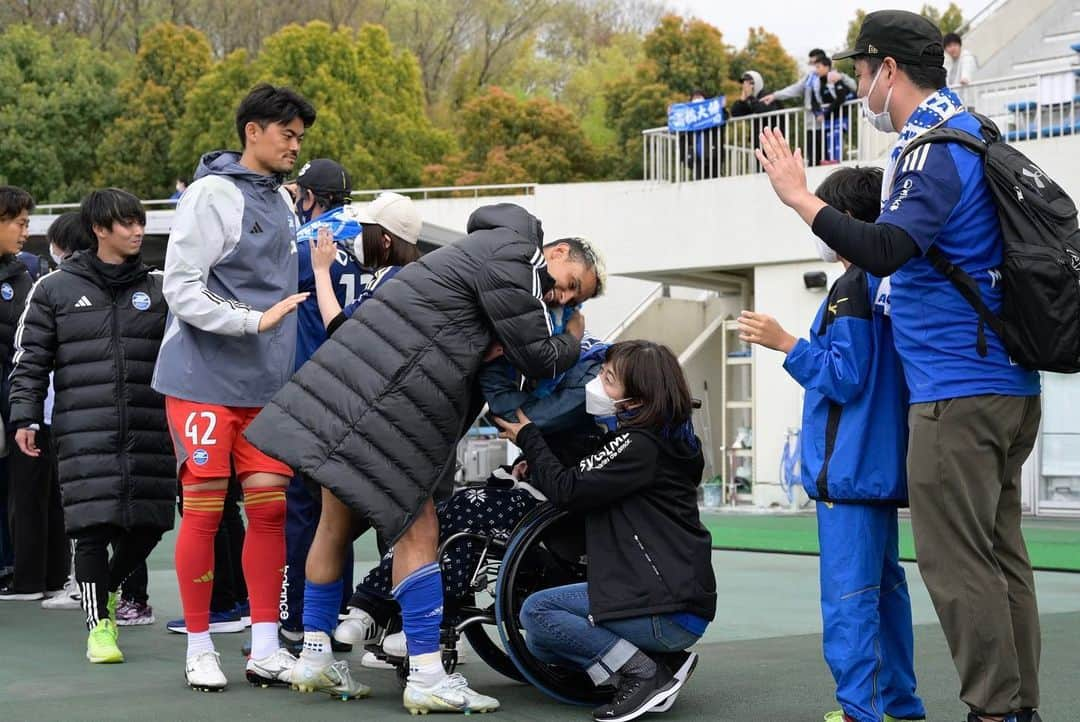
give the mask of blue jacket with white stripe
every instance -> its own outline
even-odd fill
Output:
[[[802,457],[802,482],[809,497],[822,501],[907,505],[906,464],[908,394],[899,357],[894,349],[889,314],[889,278],[880,279],[852,265],[835,283],[818,312],[808,340],[800,339],[789,353],[783,367],[805,390],[801,441]]]

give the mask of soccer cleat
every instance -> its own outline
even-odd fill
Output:
[[[836,710],[826,713],[824,716],[823,722],[855,722],[852,718],[848,716],[841,710]]]
[[[292,676],[297,660],[289,651],[283,648],[279,648],[271,655],[261,660],[249,659],[246,665],[246,679],[254,686],[259,686],[264,688],[272,686],[289,686],[292,682]]]
[[[499,702],[494,698],[479,693],[469,688],[467,681],[461,674],[454,673],[446,676],[434,686],[427,688],[408,682],[403,693],[403,705],[413,715],[437,712],[464,713],[464,714],[493,712],[499,709]]]
[[[243,622],[246,629],[252,625],[251,618],[250,604],[248,600],[246,600],[237,603],[235,610]]]
[[[407,642],[404,632],[399,632],[385,636],[382,646],[383,653],[389,657],[398,658],[404,658],[408,656]]]
[[[245,625],[236,609],[225,612],[210,612],[209,630],[212,634],[217,633],[236,633],[244,631]],[[186,634],[187,630],[184,619],[176,619],[167,623],[166,627],[169,632],[181,634]]]
[[[361,645],[375,641],[379,632],[379,628],[373,617],[364,610],[354,607],[348,607],[348,613],[339,623],[333,634],[333,638],[339,642],[352,645]]]
[[[210,692],[221,692],[227,687],[227,680],[221,669],[219,653],[212,651],[207,651],[188,657],[186,661],[185,672],[185,678],[188,686],[197,691]]]
[[[117,644],[117,629],[114,623],[108,618],[97,623],[88,635],[86,657],[91,663],[100,664],[120,663],[124,662],[124,657]]]
[[[116,613],[118,626],[139,626],[152,624],[156,621],[154,616],[152,607],[150,605],[123,599],[121,599],[117,605]]]
[[[698,657],[697,653],[684,651],[665,655],[663,661],[673,673],[674,677],[684,685],[696,668]],[[669,711],[678,697],[679,689],[663,702],[649,711],[657,713]]]
[[[309,655],[301,654],[292,672],[292,688],[302,693],[323,692],[342,700],[358,699],[370,696],[371,688],[353,679],[346,660],[333,661],[332,657],[328,663],[323,663]]]

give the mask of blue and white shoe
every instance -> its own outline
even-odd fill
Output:
[[[210,633],[234,633],[243,632],[246,626],[238,611],[236,609],[226,612],[211,612],[209,628]],[[187,634],[187,629],[183,618],[167,622],[166,628],[170,633]]]

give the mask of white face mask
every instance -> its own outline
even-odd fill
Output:
[[[361,233],[356,236],[352,244],[352,252],[357,262],[360,266],[364,266],[364,261],[363,234]]]
[[[870,98],[883,69],[885,65],[882,65],[877,72],[867,94],[862,100],[862,113],[869,123],[877,130],[881,132],[890,133],[895,131],[889,111],[889,105],[893,89],[891,86],[887,93],[883,109],[880,113],[874,113],[870,108]]]
[[[49,251],[50,256],[54,263],[58,266],[61,264],[65,257],[56,251],[56,248],[50,244]]]
[[[822,261],[830,263],[836,263],[839,259],[837,253],[820,239],[816,236],[813,237],[817,247],[818,254]]]
[[[616,404],[623,402],[627,399],[614,400],[610,398],[604,388],[602,380],[597,376],[585,385],[586,403],[586,411],[591,415],[599,417],[616,416]]]

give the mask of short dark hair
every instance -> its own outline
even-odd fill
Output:
[[[947,85],[947,76],[943,65],[923,64],[913,64],[896,61],[897,68],[907,76],[919,88],[923,90],[937,90]],[[924,58],[934,58],[934,62],[938,62],[943,55],[943,49],[935,43],[922,53]],[[869,70],[871,74],[876,73],[883,63],[884,58],[859,55],[857,59],[866,59],[869,64]]]
[[[810,59],[815,60],[820,57],[827,57],[827,55],[823,49],[819,48],[814,48],[809,51],[808,56]]]
[[[362,226],[362,243],[364,255],[364,266],[373,269],[389,266],[403,266],[420,258],[421,252],[417,244],[410,243],[376,223],[369,223]],[[392,240],[388,249],[384,252],[382,242],[384,234]]]
[[[299,116],[307,129],[316,121],[316,112],[313,106],[297,92],[287,87],[277,87],[264,82],[255,86],[241,102],[236,112],[236,126],[242,149],[246,144],[245,126],[250,122],[256,122],[263,130],[271,123],[287,124]]]
[[[960,34],[953,32],[951,32],[944,35],[943,42],[943,48],[953,44],[962,45],[962,40]]]
[[[111,230],[116,222],[127,224],[137,223],[144,226],[146,222],[145,210],[137,197],[127,191],[117,188],[106,188],[92,191],[81,201],[80,211],[82,223],[92,248],[97,249],[97,237],[93,230],[95,226]]]
[[[617,414],[620,426],[650,429],[666,435],[676,431],[690,421],[692,412],[692,400],[684,373],[672,351],[666,346],[645,340],[631,340],[614,344],[607,349],[605,361],[623,384],[625,397],[639,403],[631,411]]]
[[[307,188],[299,183],[297,185],[299,194],[310,192],[313,196],[316,204],[320,206],[326,211],[343,206],[351,201],[351,195],[347,193],[330,193]]]
[[[58,248],[65,257],[76,252],[91,248],[91,241],[87,236],[80,211],[68,211],[57,217],[49,227],[46,233],[47,241]]]
[[[569,257],[571,261],[582,263],[587,270],[593,270],[597,277],[597,285],[593,298],[602,295],[605,289],[606,281],[606,269],[603,257],[597,251],[586,239],[579,237],[564,237],[543,245],[544,249],[551,248],[565,243],[569,248]]]
[[[882,168],[870,166],[841,167],[827,176],[816,189],[815,195],[832,207],[844,213],[850,213],[855,219],[869,223],[875,222],[880,214],[881,196],[883,180]]]
[[[822,56],[817,56],[814,60],[814,64],[820,64],[824,65],[829,68],[833,68],[833,64],[832,59],[825,55],[820,55]]]
[[[0,220],[7,221],[14,219],[23,211],[30,212],[35,208],[35,201],[29,192],[21,188],[14,186],[2,185],[0,189]]]

